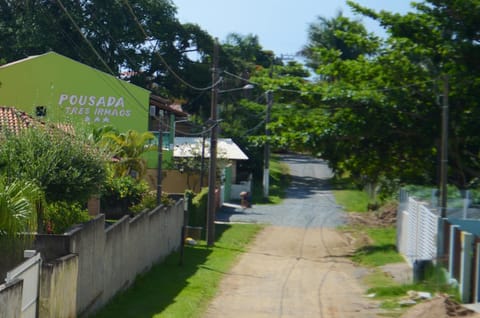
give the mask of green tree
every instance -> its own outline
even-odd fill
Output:
[[[417,6],[418,12],[402,15],[385,12],[377,13],[348,2],[357,11],[376,19],[389,31],[390,36],[384,42],[373,36],[358,37],[362,32],[336,31],[332,34],[348,40],[348,47],[365,48],[363,53],[346,58],[338,47],[334,49],[315,44],[310,47],[312,54],[310,62],[317,62],[315,71],[319,76],[315,81],[309,82],[287,78],[269,78],[266,74],[253,80],[266,84],[268,89],[275,89],[275,106],[286,105],[282,109],[275,107],[270,127],[273,131],[271,142],[283,147],[321,154],[337,173],[347,172],[361,184],[390,186],[392,181],[434,184],[436,180],[439,150],[440,124],[439,98],[442,93],[442,82],[438,80],[445,74],[450,77],[450,118],[449,169],[450,181],[463,188],[478,180],[479,173],[478,157],[480,145],[474,122],[478,115],[478,65],[472,65],[472,53],[478,52],[478,26],[472,22],[478,13],[465,9],[479,6],[473,1],[468,1],[468,5],[443,1],[427,1]],[[458,25],[453,26],[448,17],[453,14]]]
[[[308,30],[308,42],[300,52],[307,59],[307,65],[313,69],[317,69],[322,63],[329,62],[329,58],[333,52],[342,60],[352,60],[364,55],[375,53],[378,47],[378,39],[367,31],[363,24],[357,20],[351,20],[343,15],[341,11],[335,17],[330,19],[319,16],[316,21],[310,24]]]
[[[59,1],[35,0],[33,1],[0,1],[0,34],[0,56],[8,62],[54,50],[73,59],[117,76],[124,70],[132,71],[124,78],[140,86],[151,89],[158,94],[180,98],[193,93],[178,78],[188,78],[191,84],[205,87],[209,80],[209,67],[203,63],[209,58],[213,45],[213,39],[197,25],[187,24],[183,25],[175,18],[176,8],[170,0],[147,0],[112,1],[94,0],[67,0]],[[188,53],[193,51],[197,52],[196,56],[200,59],[192,58]]]
[[[449,88],[449,143],[448,147],[449,181],[461,188],[466,188],[477,182],[480,175],[480,167],[478,159],[480,151],[480,140],[476,131],[476,119],[480,114],[478,94],[479,88],[480,66],[475,62],[480,56],[480,28],[476,22],[479,17],[479,2],[475,0],[461,1],[428,0],[415,5],[416,12],[403,15],[393,14],[386,12],[378,13],[350,2],[351,6],[360,13],[378,20],[387,30],[391,36],[391,41],[397,45],[401,44],[409,49],[402,52],[404,59],[421,67],[424,72],[428,72],[430,79],[438,81],[438,88],[416,99],[420,103],[431,104],[443,94],[443,79],[448,76]],[[435,153],[439,153],[440,120],[437,114],[434,125],[429,126],[427,118],[422,117],[417,125],[430,140],[430,144],[435,147]],[[436,139],[432,140],[432,132]],[[436,114],[440,113],[437,107]]]
[[[246,76],[257,67],[261,66],[262,67],[269,68],[274,61],[274,56],[273,52],[264,50],[260,44],[258,36],[252,34],[244,35],[237,33],[229,33],[227,36],[221,47],[221,52],[223,56],[222,60],[230,70],[232,72],[244,72]]]

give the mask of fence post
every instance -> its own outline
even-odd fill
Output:
[[[470,191],[468,190],[464,190],[463,208],[463,219],[467,219],[467,215],[469,202]]]
[[[459,225],[451,225],[450,227],[449,248],[448,266],[449,274],[450,278],[453,278],[455,274],[454,268],[455,262],[454,258],[455,252],[455,231],[459,229]]]
[[[474,263],[476,265],[474,269],[475,273],[476,281],[473,283],[475,284],[474,289],[474,296],[473,303],[475,303],[480,302],[480,243],[476,243],[474,247],[476,250],[476,259]]]
[[[437,259],[433,261],[435,261],[438,265],[438,263],[443,266],[444,266],[444,251],[445,253],[444,240],[445,235],[444,230],[444,224],[446,220],[445,218],[438,218],[438,222],[437,227],[438,225],[437,232]]]
[[[434,209],[438,210],[438,206],[437,193],[438,190],[436,189],[432,189],[431,192],[431,205],[432,209]]]
[[[459,286],[462,302],[466,303],[470,302],[471,294],[471,280],[472,268],[473,238],[474,238],[472,234],[467,232],[462,231],[462,246],[461,261],[460,282]]]

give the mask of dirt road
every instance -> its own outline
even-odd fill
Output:
[[[210,305],[206,317],[304,317],[345,318],[349,317],[368,318],[375,317],[377,304],[364,297],[364,288],[360,286],[358,279],[363,272],[344,257],[351,251],[349,242],[334,230],[318,228],[304,229],[269,226],[259,235],[249,252],[243,255],[240,260],[222,282],[219,294]]]
[[[256,206],[244,212],[233,209],[224,212],[220,217],[223,221],[258,222],[271,224],[256,239],[249,252],[245,253],[231,271],[226,276],[222,282],[218,296],[211,303],[205,317],[300,317],[349,318],[376,317],[378,305],[364,296],[366,290],[360,284],[359,279],[364,270],[353,265],[346,257],[352,250],[352,242],[333,228],[343,223],[343,213],[328,189],[328,181],[332,175],[323,161],[302,157],[286,157],[285,161],[289,163],[293,180],[286,199],[283,204],[275,206]]]

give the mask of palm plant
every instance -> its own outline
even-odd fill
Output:
[[[140,179],[145,175],[147,167],[146,161],[142,156],[145,152],[157,150],[157,146],[150,143],[150,141],[154,139],[154,135],[150,132],[145,132],[141,133],[133,130],[122,133],[108,132],[102,136],[101,142],[107,144],[116,157],[119,161],[114,164],[115,174],[117,176],[135,175],[135,179]]]
[[[37,206],[43,202],[43,194],[39,188],[35,183],[21,180],[15,180],[12,182],[8,182],[2,176],[0,179],[0,237],[14,237],[24,232],[35,232],[37,225]]]

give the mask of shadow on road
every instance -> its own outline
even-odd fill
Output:
[[[323,210],[338,207],[331,198],[332,182],[332,175],[324,160],[307,156],[291,155],[286,154],[281,157],[282,162],[289,165],[291,169],[290,183],[285,194],[285,202],[278,205],[256,205],[254,201],[252,208],[243,209],[238,205],[232,203],[222,207],[215,217],[217,221],[222,222],[273,223],[275,224],[283,222],[278,220],[282,218],[295,222],[297,221],[301,223],[305,215],[300,213],[297,217],[289,214],[292,209],[292,204],[298,206],[306,206],[310,210],[314,207],[321,205]],[[305,200],[300,203],[298,200]]]
[[[314,158],[309,156],[305,156],[294,154],[283,154],[279,157],[281,157],[281,161],[285,161],[286,163],[293,164],[301,164],[299,163],[306,164],[326,164],[328,163],[324,160],[319,158]]]

